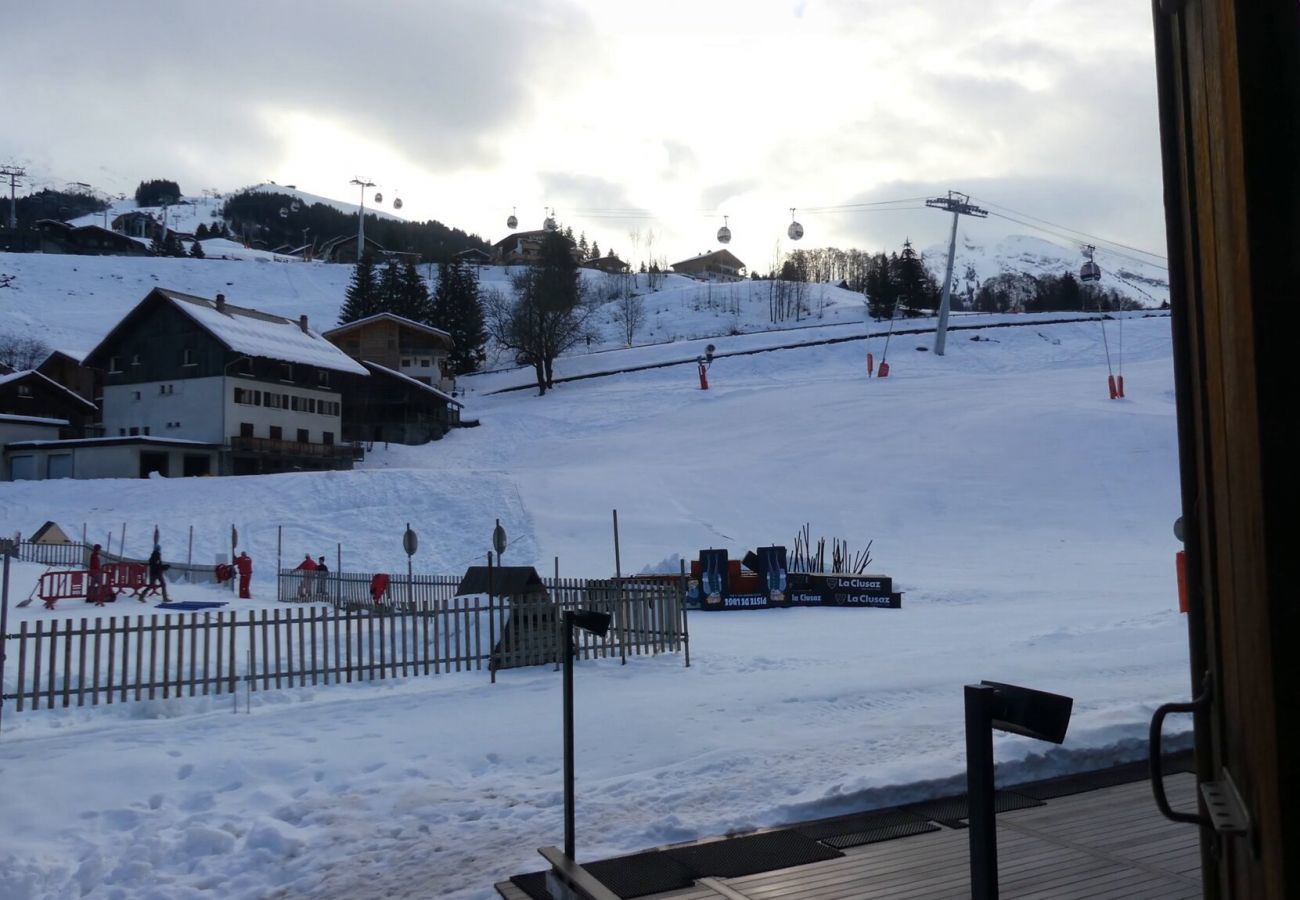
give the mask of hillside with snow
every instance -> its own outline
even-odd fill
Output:
[[[578,674],[578,850],[583,861],[677,841],[889,804],[954,788],[963,771],[961,685],[985,677],[1072,695],[1076,712],[1061,749],[999,734],[996,750],[1003,779],[1042,776],[1140,757],[1154,706],[1187,695],[1187,626],[1177,611],[1171,523],[1179,508],[1176,425],[1168,318],[1130,318],[1105,324],[1113,352],[1122,333],[1128,400],[1109,401],[1101,322],[1033,325],[953,332],[944,358],[925,351],[927,336],[894,335],[889,379],[866,379],[865,354],[883,355],[885,337],[717,359],[703,392],[689,363],[567,383],[548,394],[474,392],[473,410],[483,423],[426,446],[377,448],[357,471],[221,478],[0,483],[0,530],[29,532],[50,518],[75,534],[116,534],[127,522],[127,550],[141,554],[156,523],[168,555],[181,551],[193,526],[197,561],[211,562],[235,524],[255,560],[254,593],[264,605],[281,532],[287,559],[341,548],[345,571],[403,571],[401,532],[408,520],[421,536],[415,571],[456,572],[482,559],[498,517],[510,536],[505,562],[594,577],[614,571],[610,510],[618,508],[624,572],[692,556],[701,548],[790,543],[799,527],[873,546],[873,571],[893,576],[904,593],[902,610],[801,609],[691,614],[691,668],[678,655],[584,662]],[[483,672],[253,694],[250,714],[205,697],[5,715],[0,774],[15,785],[0,832],[0,896],[17,900],[145,895],[351,898],[359,894],[489,900],[493,881],[539,867],[534,847],[557,842],[562,831],[559,676],[548,666],[502,672],[494,685]],[[165,610],[42,607],[13,610],[12,628],[58,617]],[[25,597],[41,568],[19,565],[13,593]],[[620,358],[659,352],[643,348],[592,353],[617,370]],[[228,598],[203,587],[176,587],[178,598]]]
[[[1060,276],[1068,272],[1078,276],[1083,261],[1082,244],[1070,246],[1029,235],[1011,235],[991,245],[980,243],[959,228],[953,272],[955,292],[961,296],[973,295],[985,281],[1000,275]],[[1153,260],[1144,262],[1138,255],[1102,247],[1096,250],[1094,258],[1103,275],[1097,285],[1102,290],[1113,290],[1143,306],[1157,307],[1169,300],[1168,270]],[[948,245],[939,243],[924,250],[923,255],[927,267],[942,286],[947,262]]]

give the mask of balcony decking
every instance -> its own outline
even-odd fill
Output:
[[[1081,900],[1085,898],[1149,900],[1202,897],[1198,828],[1167,821],[1157,813],[1148,781],[1142,780],[1044,800],[1044,805],[998,813],[1000,896],[1006,900]],[[939,830],[846,849],[842,858],[732,878],[701,878],[692,887],[644,896],[644,900],[754,900],[956,900],[970,897],[967,828],[942,826]],[[1188,810],[1195,808],[1195,776],[1184,772],[1165,776],[1166,788],[1173,807]],[[508,881],[496,886],[505,900],[530,900],[529,895]]]

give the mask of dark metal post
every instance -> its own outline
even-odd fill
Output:
[[[7,623],[9,596],[10,572],[10,544],[6,541],[0,541],[0,554],[3,558],[3,573],[0,582],[0,684],[2,684],[5,670]],[[3,697],[0,691],[0,718],[3,714]],[[13,550],[17,549],[15,540]]]
[[[998,873],[994,792],[994,768],[992,730],[993,703],[997,692],[994,687],[983,685],[966,685],[964,689],[967,763],[967,784],[971,893],[972,900],[998,900]]]
[[[563,666],[563,729],[564,751],[564,853],[570,859],[575,859],[574,764],[573,666],[573,611],[568,610],[563,613],[563,632],[564,647]]]

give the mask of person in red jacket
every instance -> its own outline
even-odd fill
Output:
[[[91,549],[87,566],[88,571],[87,598],[93,601],[99,596],[102,570],[100,557],[101,545],[96,542]]]
[[[252,561],[245,550],[235,559],[235,567],[239,575],[239,599],[251,599],[250,586],[252,571]]]
[[[314,588],[315,574],[318,567],[316,563],[308,553],[304,559],[293,571],[302,571],[302,580],[298,592],[298,599],[304,599],[310,597]]]

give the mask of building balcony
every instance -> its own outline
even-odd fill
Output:
[[[236,436],[231,436],[230,447],[234,453],[249,453],[268,456],[310,458],[326,460],[346,460],[355,461],[364,458],[364,451],[360,443],[320,444],[267,438]]]

